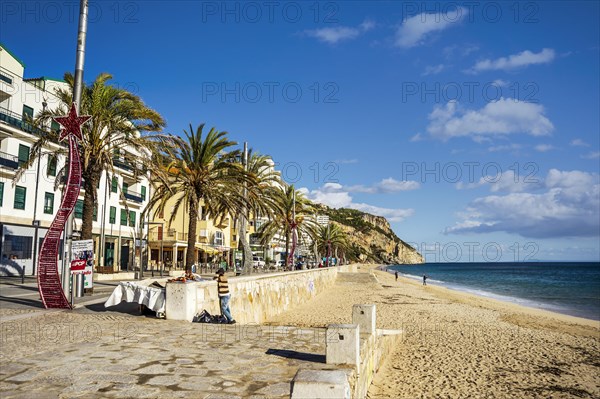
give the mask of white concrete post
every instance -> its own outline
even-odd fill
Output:
[[[299,369],[293,380],[292,387],[291,399],[305,399],[309,398],[330,399],[351,399],[350,386],[346,374],[340,370],[315,370]]]
[[[360,333],[366,333],[371,335],[375,333],[376,327],[376,306],[373,304],[354,304],[352,311],[352,323],[359,325],[360,329]]]
[[[347,364],[352,365],[358,369],[360,362],[360,355],[359,326],[355,324],[331,324],[327,327],[326,346],[326,364]]]
[[[197,310],[197,284],[193,282],[185,283],[167,283],[166,288],[166,318],[172,320],[186,320],[191,322]]]

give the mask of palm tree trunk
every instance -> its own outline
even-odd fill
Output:
[[[185,265],[186,273],[191,273],[193,265],[195,261],[195,251],[196,235],[198,215],[198,205],[197,201],[191,200],[189,202],[189,220],[188,229],[187,250],[186,254]]]
[[[286,233],[286,258],[285,262],[286,268],[290,265],[288,265],[289,259],[289,250],[290,238],[290,234],[287,230]]]
[[[241,245],[243,250],[242,269],[242,274],[247,274],[251,273],[253,265],[252,260],[252,252],[248,241],[246,237],[246,229],[247,223],[246,219],[244,215],[240,215],[238,219],[238,224],[239,226],[238,233]]]
[[[95,206],[95,202],[97,183],[100,177],[92,172],[85,173],[84,171],[83,177],[84,181],[83,187],[85,191],[84,193],[83,208],[81,235],[81,240],[92,239],[93,237],[92,233],[93,225],[93,214]]]

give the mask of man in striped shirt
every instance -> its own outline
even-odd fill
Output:
[[[225,271],[223,268],[219,268],[217,272],[217,277],[214,278],[217,280],[218,290],[218,294],[220,302],[221,314],[227,318],[228,324],[235,324],[236,322],[233,318],[230,311],[229,302],[231,295],[229,291],[227,278],[225,275]]]

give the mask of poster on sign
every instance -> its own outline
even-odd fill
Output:
[[[94,249],[94,245],[93,240],[81,240],[77,241],[73,241],[72,243],[71,274],[84,274],[84,288],[92,288],[93,286]]]

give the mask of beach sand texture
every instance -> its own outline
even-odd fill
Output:
[[[340,274],[333,288],[319,295],[312,301],[272,319],[269,324],[322,327],[332,323],[350,323],[352,304],[377,304],[377,328],[404,330],[402,341],[379,371],[369,391],[370,398],[600,398],[600,322],[583,319],[515,305],[429,285],[425,287],[415,280],[400,278],[396,281],[392,274],[377,270],[372,266],[360,266],[358,274]]]

